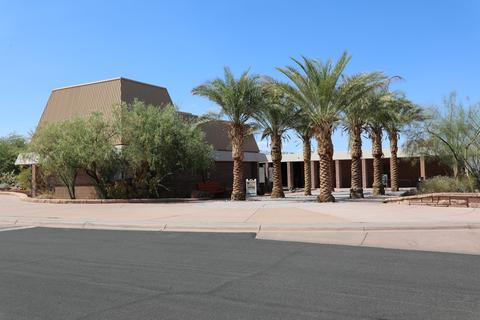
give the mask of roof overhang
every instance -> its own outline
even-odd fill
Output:
[[[266,155],[262,153],[252,152],[244,152],[244,162],[258,162],[263,163],[268,162]],[[221,151],[218,150],[214,151],[214,160],[217,161],[233,161],[232,158],[232,151]]]

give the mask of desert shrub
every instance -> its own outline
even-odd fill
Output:
[[[94,114],[83,118],[73,118],[61,123],[53,124],[37,129],[29,149],[39,155],[40,164],[46,175],[55,175],[67,188],[70,198],[75,199],[75,185],[78,174],[82,169],[91,178],[99,194],[103,198],[107,197],[106,185],[111,181],[116,169],[117,151],[113,143],[116,137],[116,133],[113,126],[106,121],[101,114]]]
[[[32,172],[31,167],[27,167],[27,168],[22,169],[18,175],[17,176],[17,182],[19,187],[24,190],[30,191],[31,187],[32,179]]]
[[[125,199],[134,197],[134,193],[136,193],[132,190],[132,186],[125,180],[118,180],[120,181],[115,181],[107,185],[107,193],[109,197],[109,198],[116,199]]]
[[[470,178],[466,177],[461,177],[457,178],[444,176],[436,176],[423,181],[420,185],[419,193],[426,193],[449,192],[476,192],[478,189],[478,184],[475,179]]]
[[[124,107],[120,110],[118,124],[122,139],[123,145],[120,156],[130,169],[130,173],[126,175],[132,178],[124,186],[120,185],[114,189],[127,193],[129,197],[146,198],[162,197],[173,191],[174,181],[184,174],[193,175],[202,173],[213,165],[213,148],[205,142],[203,133],[200,129],[196,120],[180,115],[175,107],[171,105],[161,108],[145,104],[136,100],[133,104]]]
[[[16,185],[17,181],[17,177],[15,172],[13,171],[9,172],[0,173],[0,188],[3,189],[7,189],[12,187]]]
[[[15,165],[15,161],[18,155],[26,149],[27,142],[25,138],[22,136],[14,134],[9,135],[4,137],[0,137],[0,173],[9,175],[12,171],[16,174],[20,171],[19,167]]]

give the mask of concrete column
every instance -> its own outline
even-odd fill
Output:
[[[341,165],[340,160],[335,160],[335,184],[336,188],[341,188],[342,186],[342,176]]]
[[[257,180],[257,184],[258,184],[259,178],[258,173],[259,175],[259,163],[257,162],[252,162],[252,178],[255,178]]]
[[[294,186],[294,177],[293,162],[287,162],[287,185],[289,190],[293,188]]]
[[[37,172],[38,170],[37,165],[32,165],[31,168],[32,173],[31,188],[31,195],[32,197],[36,197],[37,193]]]
[[[363,159],[362,157],[361,162],[362,182],[362,185],[363,189],[367,188],[368,184],[368,174],[367,159]]]
[[[426,165],[425,158],[424,156],[420,156],[419,163],[420,161],[420,177],[425,180],[427,178],[426,173]]]
[[[312,189],[316,189],[319,184],[319,174],[318,170],[319,168],[316,162],[317,161],[311,161],[311,187]]]

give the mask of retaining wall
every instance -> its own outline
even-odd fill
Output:
[[[413,205],[424,205],[444,207],[469,207],[476,208],[480,207],[480,193],[432,193],[428,194],[425,194],[392,198],[386,200],[383,202],[388,203],[404,204]]]

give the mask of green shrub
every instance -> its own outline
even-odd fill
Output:
[[[31,167],[27,167],[27,168],[22,169],[18,175],[17,174],[17,178],[18,186],[23,190],[25,190],[30,191],[31,187],[32,179],[32,172]]]
[[[25,151],[27,143],[26,139],[22,136],[14,134],[9,135],[4,137],[0,137],[0,174],[8,174],[13,171],[16,175],[20,171],[19,167],[15,165],[15,161],[17,157],[21,152]]]
[[[427,193],[450,192],[459,192],[463,193],[468,192],[478,192],[478,184],[474,179],[466,177],[456,178],[444,176],[436,176],[423,181],[420,185],[419,193]]]
[[[2,189],[7,189],[16,185],[17,181],[16,173],[13,171],[10,172],[0,173],[0,184]]]

